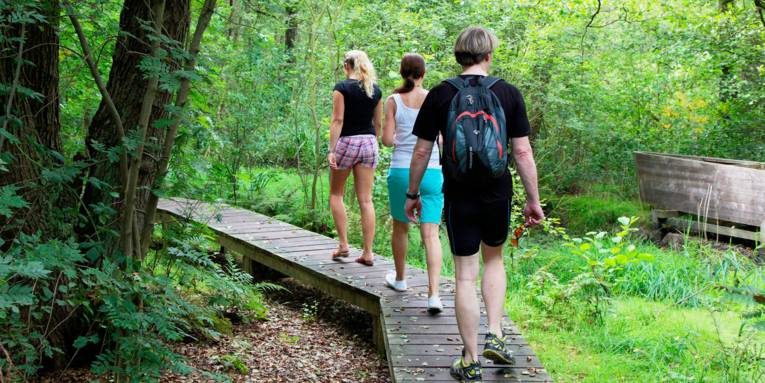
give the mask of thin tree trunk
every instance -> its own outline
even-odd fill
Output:
[[[168,128],[166,132],[161,156],[159,162],[157,175],[152,192],[149,196],[145,210],[145,220],[141,236],[141,258],[147,254],[153,228],[153,223],[155,216],[159,197],[155,190],[161,187],[166,176],[170,158],[174,144],[176,133],[183,115],[179,114],[174,116],[173,122]],[[199,52],[203,35],[210,22],[216,6],[216,0],[205,0],[197,24],[189,49],[190,53],[190,57],[185,66],[185,71],[190,71],[194,70],[196,63],[196,58]],[[184,110],[191,87],[191,82],[188,77],[184,77],[181,82],[175,103],[178,110]]]
[[[64,1],[63,5],[70,20],[76,32],[84,55],[84,59],[89,67],[92,76],[107,106],[111,118],[117,129],[118,137],[120,141],[124,140],[125,134],[125,130],[120,116],[117,110],[95,63],[92,58],[90,47],[78,19],[74,13],[72,8],[68,1]],[[121,190],[125,187],[127,179],[128,162],[124,146],[120,153],[120,168]]]
[[[143,99],[138,120],[138,145],[130,161],[122,213],[122,228],[120,236],[122,243],[123,254],[130,260],[134,254],[134,230],[135,224],[134,220],[139,172],[144,150],[148,127],[155,98],[157,93],[159,81],[159,73],[149,79],[147,89]],[[162,24],[165,7],[165,0],[161,0],[152,8],[152,16],[155,22],[154,28],[157,35],[152,42],[152,55],[155,59],[159,59],[160,39],[162,32]],[[128,261],[128,267],[132,267],[132,263]]]
[[[120,32],[112,57],[112,64],[106,88],[123,121],[126,137],[140,137],[144,134],[136,134],[135,129],[142,125],[139,120],[145,107],[144,98],[150,85],[139,65],[142,59],[151,54],[151,46],[147,44],[149,32],[142,27],[141,20],[152,20],[151,9],[161,0],[124,0],[120,21]],[[172,94],[166,91],[159,91],[154,99],[146,127],[143,156],[133,170],[138,170],[134,204],[134,213],[140,233],[143,228],[143,214],[139,214],[143,209],[150,193],[148,189],[153,184],[157,173],[159,158],[166,131],[153,125],[155,121],[166,118],[168,114],[165,108],[172,98]],[[93,117],[86,136],[88,155],[97,165],[93,166],[88,175],[111,185],[119,185],[119,170],[109,159],[108,154],[98,149],[98,145],[110,150],[122,144],[118,138],[106,100],[102,100]],[[190,0],[165,0],[162,31],[165,38],[180,42],[177,46],[163,44],[166,49],[181,49],[186,40],[190,17]],[[101,189],[88,183],[83,194],[83,209],[99,204],[112,207],[116,211],[123,211],[122,206],[125,201],[111,196],[114,191],[124,192],[123,188],[108,190]],[[100,231],[109,232],[125,232],[122,219],[106,227],[89,227],[79,230],[78,234],[85,239]],[[105,247],[107,254],[121,246],[118,236],[106,236]],[[170,61],[168,65],[171,71],[178,69],[178,64]]]
[[[288,55],[287,62],[290,64],[295,64],[295,59],[294,50],[298,34],[298,26],[297,9],[295,3],[290,3],[286,6],[287,26],[285,33],[285,47]]]

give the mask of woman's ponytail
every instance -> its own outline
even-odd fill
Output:
[[[403,85],[394,90],[395,93],[407,93],[411,91],[415,88],[415,80],[421,79],[424,76],[426,68],[425,62],[423,57],[417,54],[405,54],[401,61],[400,68],[400,73],[404,81]]]
[[[345,61],[350,67],[353,73],[358,77],[361,87],[371,99],[374,95],[374,85],[377,79],[375,71],[373,66],[365,52],[357,50],[353,50],[346,53],[345,57]]]

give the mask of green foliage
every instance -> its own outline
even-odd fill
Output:
[[[213,262],[210,254],[201,248],[208,245],[202,237],[184,238],[180,233],[194,232],[194,228],[182,227],[166,234],[175,237],[174,246],[153,253],[138,272],[127,273],[105,258],[97,267],[88,266],[83,249],[72,239],[65,241],[43,241],[39,237],[21,235],[6,254],[0,257],[0,329],[4,335],[0,342],[13,358],[14,366],[10,366],[5,359],[0,360],[0,369],[17,378],[27,377],[37,372],[42,359],[64,351],[52,346],[50,336],[74,314],[83,313],[89,322],[88,329],[73,340],[73,347],[83,353],[99,349],[91,368],[96,374],[111,376],[120,381],[140,381],[155,380],[168,370],[183,373],[191,370],[173,350],[173,342],[201,336],[214,338],[231,333],[231,322],[222,315],[237,310],[249,318],[262,319],[268,314],[259,292],[283,288],[269,283],[252,284],[251,277],[239,269],[230,258],[222,265]]]
[[[314,321],[317,319],[318,311],[318,304],[317,300],[312,302],[307,302],[303,303],[301,312],[302,319],[306,321]]]
[[[558,277],[542,267],[531,276],[526,284],[529,302],[552,318],[562,323],[573,324],[582,321],[590,321],[602,323],[613,294],[612,286],[619,281],[625,268],[629,265],[652,260],[654,255],[639,252],[636,245],[628,241],[628,235],[637,230],[632,227],[638,218],[619,217],[620,230],[612,235],[605,232],[593,233],[588,237],[572,239],[563,246],[573,255],[583,258],[587,262],[579,268],[579,272],[562,284]]]
[[[570,232],[579,234],[606,229],[616,228],[618,218],[624,215],[640,217],[642,222],[646,222],[648,215],[646,209],[636,202],[611,197],[606,193],[601,194],[590,193],[577,195],[565,195],[552,203],[551,210],[555,215],[560,216],[563,224]]]
[[[239,356],[235,355],[228,354],[218,357],[219,361],[225,369],[230,370],[242,375],[246,375],[249,373],[249,369]]]
[[[628,242],[625,237],[639,229],[632,227],[638,219],[637,217],[619,217],[618,221],[621,230],[610,236],[607,232],[591,232],[584,238],[573,238],[571,243],[566,244],[572,254],[583,257],[592,271],[602,279],[611,278],[619,272],[624,270],[628,265],[643,261],[650,261],[654,258],[652,254],[640,253],[636,245]]]

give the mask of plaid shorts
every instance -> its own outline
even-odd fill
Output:
[[[335,157],[338,169],[348,169],[360,164],[372,168],[376,168],[378,160],[378,147],[376,135],[355,135],[353,136],[343,136],[339,138],[335,150]]]

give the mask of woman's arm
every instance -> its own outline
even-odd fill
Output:
[[[374,111],[373,118],[373,123],[375,130],[376,137],[380,137],[382,130],[382,126],[383,104],[381,100],[377,104]]]
[[[391,95],[386,101],[385,110],[385,118],[383,127],[382,142],[384,146],[391,147],[394,145],[395,135],[395,121],[396,105],[395,101]]]
[[[332,120],[330,128],[330,136],[328,160],[331,168],[336,168],[334,152],[342,130],[344,119],[344,96],[338,91],[333,91],[333,107]]]

